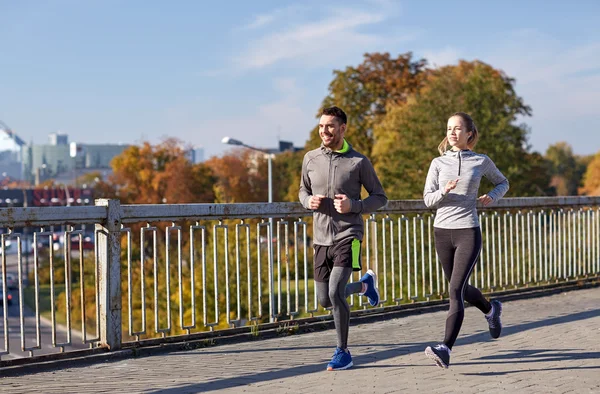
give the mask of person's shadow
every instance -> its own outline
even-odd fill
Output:
[[[247,384],[281,379],[323,371],[323,363],[319,359],[319,363],[279,369],[263,372],[252,373],[236,377],[231,377],[194,384],[182,385],[166,389],[160,389],[149,392],[159,394],[172,394],[184,392],[202,392],[242,386]],[[600,358],[600,352],[590,352],[586,350],[574,349],[555,350],[551,349],[522,349],[478,358],[474,361],[454,363],[452,365],[480,365],[484,362],[503,364],[528,363],[548,361],[561,361],[595,359]],[[353,356],[353,360],[358,366],[354,368],[371,368],[371,366],[361,366],[375,360],[379,361],[393,358],[401,355],[422,352],[429,342],[393,345],[387,344],[367,344],[361,346],[385,346],[389,349]],[[594,318],[600,316],[600,309],[587,311],[504,327],[502,333],[503,337],[537,328]],[[489,341],[489,335],[486,331],[459,338],[460,345],[470,344]],[[516,369],[511,371],[471,373],[462,373],[466,375],[491,376],[522,372],[531,372],[531,369]],[[203,350],[203,354],[230,354],[233,358],[237,352],[216,350]],[[294,350],[321,348],[323,346],[309,346],[307,347],[294,347]],[[543,371],[554,370],[567,370],[571,367],[559,367],[555,368],[544,368]],[[242,352],[264,352],[264,349],[250,349]],[[394,365],[395,368],[405,368],[413,365]],[[574,368],[600,368],[600,366],[586,366]],[[276,348],[271,351],[286,351],[286,348]],[[194,356],[194,352],[189,352],[189,356]],[[353,345],[354,348],[362,345]]]

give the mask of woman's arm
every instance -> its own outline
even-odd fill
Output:
[[[486,156],[487,160],[487,164],[486,168],[484,172],[484,176],[492,182],[495,186],[491,191],[486,194],[495,202],[504,196],[509,189],[509,182],[505,176],[498,169],[494,163],[490,158]]]
[[[438,204],[442,200],[443,200],[446,194],[444,190],[440,190],[439,183],[439,169],[433,160],[430,165],[424,189],[423,196],[426,207],[432,207]]]

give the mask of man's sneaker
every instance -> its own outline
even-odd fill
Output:
[[[363,293],[359,294],[367,296],[370,306],[378,306],[380,298],[378,289],[376,288],[375,283],[376,276],[375,272],[370,269],[363,275],[359,282],[365,283],[367,287],[366,291]]]
[[[501,318],[502,310],[502,306],[501,302],[497,300],[493,300],[491,303],[493,310],[491,315],[486,317],[489,326],[489,330],[491,337],[495,339],[499,337],[501,333],[502,327]]]
[[[449,364],[450,356],[450,349],[444,344],[438,344],[433,347],[429,346],[425,349],[425,355],[429,358],[433,360],[438,366],[444,368],[448,368]]]
[[[346,352],[337,346],[334,354],[330,363],[328,363],[327,368],[328,371],[343,370],[347,369],[353,366],[352,358],[349,350]]]

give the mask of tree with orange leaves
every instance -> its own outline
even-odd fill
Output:
[[[423,59],[415,60],[409,51],[394,58],[388,53],[365,53],[363,62],[357,66],[349,66],[344,70],[335,70],[333,79],[329,86],[329,93],[322,102],[321,108],[329,107],[335,105],[343,109],[348,117],[348,130],[345,136],[355,149],[370,157],[374,143],[373,129],[386,114],[388,105],[394,105],[398,106],[404,104],[410,95],[419,90],[427,73],[426,66],[427,62]],[[321,142],[317,125],[311,132],[306,145],[306,149],[313,149],[319,146]]]
[[[268,178],[267,161],[265,154],[247,149],[235,148],[221,157],[213,157],[206,162],[207,166],[211,168],[217,179],[215,186],[216,202],[225,203],[254,202],[268,202]],[[275,155],[272,161],[273,191],[273,201],[296,201],[298,192],[290,197],[289,191],[290,187],[298,183],[302,160],[302,152],[285,152]]]
[[[583,178],[583,187],[579,189],[580,194],[592,196],[600,196],[600,152],[598,152],[593,158],[588,165]]]
[[[214,194],[213,187],[215,180],[211,170],[204,163],[196,164],[191,163],[186,156],[186,149],[180,140],[170,138],[157,145],[145,142],[140,146],[131,146],[112,160],[111,165],[113,172],[108,181],[115,192],[115,197],[120,199],[123,204],[180,203],[214,202]]]

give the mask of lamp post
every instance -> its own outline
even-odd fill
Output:
[[[239,140],[228,137],[224,137],[222,140],[222,143],[231,145],[240,146],[253,150],[265,153],[268,161],[268,201],[269,203],[273,202],[272,189],[272,154],[267,151],[267,150],[254,147],[246,144]]]
[[[269,216],[269,237],[268,242],[269,264],[269,307],[270,321],[274,322],[274,310],[273,275],[274,258],[272,241],[273,237],[273,218]],[[273,154],[264,149],[257,148],[246,144],[239,140],[228,137],[224,137],[221,143],[231,145],[240,146],[263,153],[266,155],[268,163],[268,203],[273,203],[272,186],[272,158]]]

